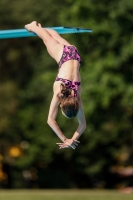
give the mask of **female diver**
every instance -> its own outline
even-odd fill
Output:
[[[24,26],[27,31],[36,33],[43,41],[46,47],[49,54],[59,65],[58,74],[53,85],[53,97],[50,106],[47,123],[57,135],[61,139],[62,143],[56,143],[59,145],[60,149],[65,148],[71,148],[75,149],[78,145],[79,142],[78,139],[86,128],[86,122],[83,109],[81,97],[81,79],[79,71],[81,60],[81,58],[76,47],[70,44],[64,39],[55,31],[51,29],[46,29],[42,28],[41,24],[34,21]],[[63,115],[68,118],[72,118],[76,116],[79,124],[77,129],[73,135],[71,139],[66,138],[59,127],[56,121],[58,110],[59,105]]]

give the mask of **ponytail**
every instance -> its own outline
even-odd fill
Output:
[[[61,93],[60,92],[59,97],[63,99],[64,98],[70,97],[71,95],[71,90],[72,89],[68,88],[62,84],[60,85]]]
[[[73,91],[62,84],[60,85],[61,87],[61,93],[59,94],[59,98],[61,98],[61,105],[62,105],[61,109],[67,117],[72,118],[76,116],[78,112],[79,108],[79,105],[77,97],[75,97],[71,96],[71,91]]]

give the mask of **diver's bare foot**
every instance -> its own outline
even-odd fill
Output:
[[[32,32],[33,27],[37,26],[40,27],[41,27],[41,24],[36,21],[34,21],[29,24],[25,25],[25,29],[30,32]]]

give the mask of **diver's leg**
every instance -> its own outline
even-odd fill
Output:
[[[41,27],[41,24],[40,24],[35,21],[32,22],[32,23],[25,25],[25,27],[28,31],[36,33],[43,41],[47,49],[47,50],[51,57],[52,57],[58,62],[60,58],[62,53],[63,45],[57,41],[57,40],[53,38],[49,32],[45,29]]]

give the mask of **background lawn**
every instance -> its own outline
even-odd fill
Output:
[[[72,200],[132,200],[133,198],[133,194],[123,194],[117,191],[99,190],[29,190],[0,190],[0,200],[69,200],[67,199]]]

